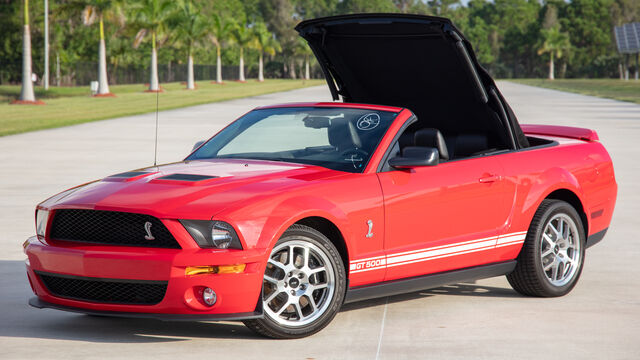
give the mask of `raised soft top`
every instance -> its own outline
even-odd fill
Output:
[[[503,102],[518,147],[527,147],[527,142],[514,116],[502,98],[492,79],[478,63],[470,45],[461,33],[447,18],[402,14],[355,14],[314,19],[301,22],[295,28],[309,44],[321,65],[335,101],[340,95],[345,102],[371,103],[410,108],[418,117],[419,127],[431,127],[439,129],[446,135],[455,135],[461,131],[468,132],[488,131],[497,133],[495,115],[501,112],[496,102]]]

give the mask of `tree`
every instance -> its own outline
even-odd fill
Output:
[[[204,38],[207,33],[208,24],[206,23],[202,14],[195,6],[191,0],[181,0],[179,4],[180,10],[175,19],[176,37],[183,42],[187,49],[187,62],[188,66],[187,85],[187,90],[194,90],[195,88],[194,72],[193,67],[193,54],[192,52],[195,45]]]
[[[432,11],[434,15],[438,16],[447,17],[451,17],[452,12],[454,12],[456,8],[460,6],[460,0],[430,0],[428,4]]]
[[[222,80],[221,65],[222,61],[221,56],[221,50],[227,40],[229,39],[233,24],[217,14],[211,14],[211,21],[209,25],[209,37],[212,42],[216,48],[216,83],[220,84],[224,81]]]
[[[271,56],[275,56],[276,52],[281,51],[281,47],[277,40],[274,37],[272,33],[268,31],[264,23],[261,22],[254,25],[253,30],[254,30],[255,44],[256,49],[259,51],[259,66],[258,81],[264,81],[264,77],[263,70],[264,67],[263,54],[267,54]]]
[[[24,16],[23,39],[23,53],[22,76],[22,82],[21,91],[18,103],[37,103],[33,89],[32,74],[31,42],[29,23],[29,0],[24,0]]]
[[[255,34],[250,28],[245,25],[240,23],[235,23],[230,34],[233,36],[234,43],[238,46],[239,50],[239,82],[246,82],[244,71],[244,49],[250,47],[255,38],[254,39]]]
[[[104,19],[108,12],[112,11],[118,7],[118,4],[113,0],[85,0],[79,2],[79,5],[84,7],[83,14],[83,23],[88,26],[94,24],[97,18],[99,25],[99,50],[98,55],[99,59],[98,64],[98,87],[97,96],[108,96],[112,95],[109,89],[106,60],[106,49],[104,31]]]
[[[561,58],[565,52],[569,50],[571,45],[569,39],[569,35],[560,31],[560,27],[557,25],[548,29],[543,29],[541,32],[544,40],[541,47],[539,48],[538,53],[540,55],[547,53],[549,54],[549,72],[548,79],[552,80],[555,78],[554,67],[554,58]]]
[[[396,12],[398,9],[391,0],[345,0],[340,2],[338,6],[339,13],[367,13],[378,12],[382,13],[387,12]]]
[[[295,54],[302,57],[304,61],[304,66],[305,70],[304,77],[305,81],[310,79],[310,57],[313,53],[304,39],[298,37],[298,42],[295,50]]]
[[[612,23],[610,11],[612,0],[573,0],[566,5],[565,14],[560,14],[560,23],[562,27],[569,35],[574,48],[572,52],[572,68],[569,73],[573,76],[593,76],[593,68],[591,67],[598,59],[614,53]]]
[[[287,73],[291,79],[296,79],[295,64],[295,56],[294,51],[299,37],[294,28],[297,22],[295,15],[295,9],[291,0],[262,0],[260,4],[260,9],[269,30],[273,32],[276,38],[281,45],[282,49],[281,56],[282,56],[283,74],[285,77]]]
[[[137,12],[134,24],[139,29],[133,46],[136,47],[149,35],[151,36],[151,43],[152,49],[151,58],[150,75],[149,92],[157,92],[161,91],[158,79],[157,56],[157,45],[165,42],[168,29],[167,23],[174,13],[174,3],[170,0],[139,0],[131,6]]]

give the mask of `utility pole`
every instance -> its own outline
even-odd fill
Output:
[[[48,0],[44,0],[44,67],[43,82],[44,90],[49,90],[49,32],[48,17],[49,13],[48,6]]]

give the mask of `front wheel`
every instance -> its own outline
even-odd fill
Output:
[[[515,290],[524,295],[544,297],[552,297],[563,296],[572,290],[579,278],[583,267],[585,254],[585,232],[577,211],[569,204],[563,201],[547,199],[543,201],[535,214],[522,249],[518,257],[515,270],[507,276],[508,281]]]
[[[274,338],[298,338],[308,336],[321,330],[335,317],[343,301],[346,289],[346,274],[340,254],[328,238],[321,233],[309,227],[301,225],[293,225],[283,235],[275,245],[268,260],[264,275],[262,300],[264,319],[248,320],[244,322],[246,326],[262,335]]]

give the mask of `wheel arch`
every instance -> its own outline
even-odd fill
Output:
[[[570,204],[578,213],[584,228],[585,237],[589,235],[589,225],[588,218],[585,211],[583,203],[579,197],[576,193],[568,189],[564,188],[560,188],[553,191],[546,196],[545,199],[549,199],[560,200],[564,201]]]
[[[305,225],[318,231],[324,235],[334,244],[341,256],[345,270],[345,274],[349,277],[349,259],[348,246],[342,233],[338,227],[332,221],[320,216],[309,216],[300,219],[295,222],[295,224]]]

